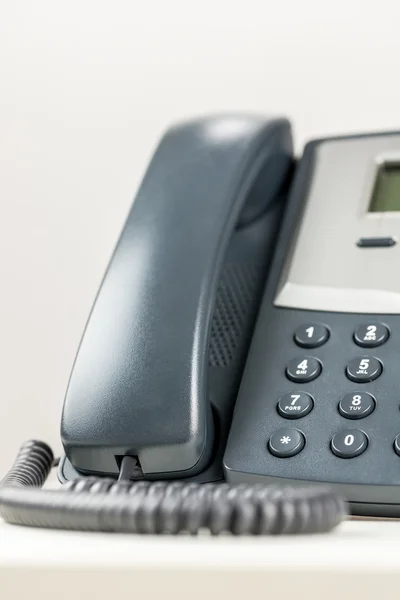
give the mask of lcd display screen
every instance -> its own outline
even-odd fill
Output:
[[[382,164],[378,170],[372,197],[368,212],[391,212],[400,211],[400,162],[388,162]]]

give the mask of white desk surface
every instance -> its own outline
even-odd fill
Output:
[[[129,590],[133,597],[140,597],[149,600],[162,596],[176,600],[204,598],[205,594],[229,598],[255,598],[275,592],[280,599],[286,599],[293,593],[309,599],[329,600],[337,597],[368,600],[382,594],[395,592],[400,581],[400,521],[348,521],[331,534],[312,536],[256,538],[242,538],[198,536],[162,537],[46,531],[12,526],[0,522],[0,592],[2,600],[27,598],[29,594],[44,600],[56,597],[60,600],[89,596],[99,600],[116,598],[119,593]]]

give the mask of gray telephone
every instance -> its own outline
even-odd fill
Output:
[[[142,183],[107,270],[88,321],[73,368],[64,404],[61,432],[65,453],[58,468],[63,491],[51,492],[30,489],[42,484],[53,461],[50,449],[41,442],[28,442],[0,488],[0,512],[10,522],[53,527],[153,533],[197,532],[205,527],[213,533],[228,531],[238,534],[295,533],[329,530],[350,510],[358,514],[395,516],[400,512],[400,417],[397,376],[400,299],[400,279],[393,276],[400,261],[400,134],[378,134],[317,140],[308,144],[299,162],[293,156],[289,121],[236,115],[201,119],[172,127],[162,139]]]

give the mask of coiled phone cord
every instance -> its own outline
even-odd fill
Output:
[[[82,478],[66,484],[59,490],[41,490],[54,463],[53,452],[44,442],[28,441],[21,447],[14,464],[0,485],[0,516],[8,523],[37,527],[76,530],[147,534],[177,534],[183,532],[194,534],[207,529],[212,535],[227,532],[238,535],[292,534],[326,532],[337,526],[346,514],[346,503],[331,491],[318,487],[292,488],[258,485],[201,484],[176,482],[125,481],[100,478]]]

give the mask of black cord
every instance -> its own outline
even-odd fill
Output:
[[[62,529],[147,534],[177,534],[183,532],[195,534],[204,529],[213,534],[229,532],[236,535],[296,534],[326,532],[338,525],[346,515],[346,506],[344,501],[330,490],[318,487],[306,487],[302,488],[256,485],[203,484],[172,482],[131,481],[89,477],[75,480],[66,484],[59,490],[40,490],[52,467],[54,459],[51,449],[43,442],[29,441],[22,446],[13,466],[0,485],[0,516],[8,523],[38,527]]]

